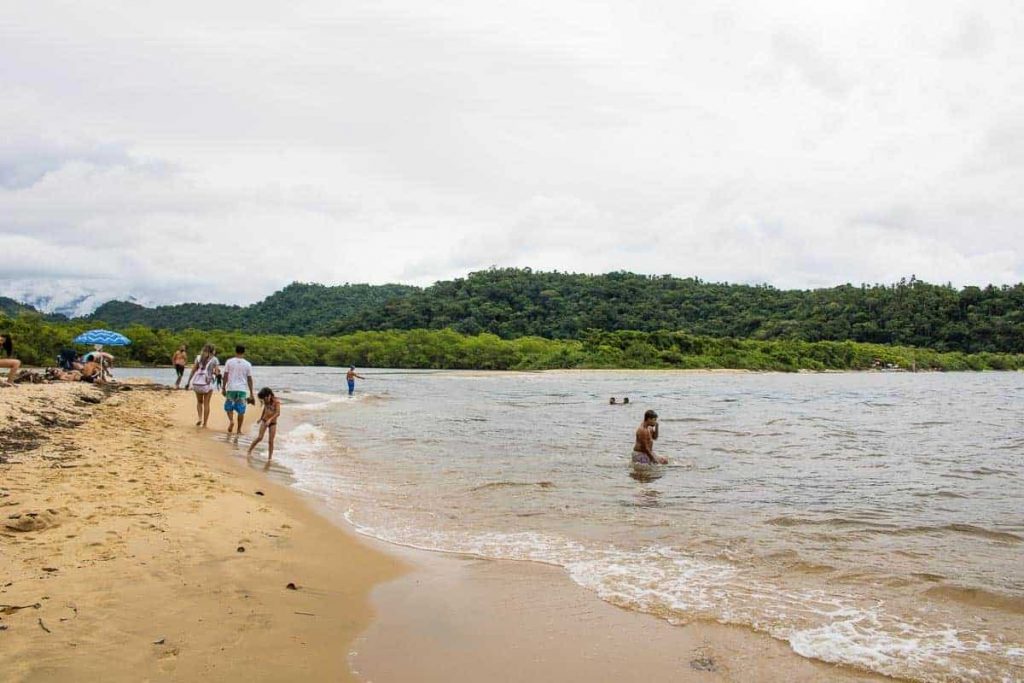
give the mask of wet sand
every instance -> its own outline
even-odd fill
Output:
[[[786,644],[746,629],[703,622],[675,626],[659,618],[614,607],[571,582],[560,568],[533,563],[487,560],[404,549],[396,550],[413,570],[395,580],[375,587],[373,593],[377,616],[367,632],[354,642],[353,668],[362,679],[376,683],[470,681],[599,681],[760,682],[796,683],[892,681],[893,679],[814,661],[795,655]]]

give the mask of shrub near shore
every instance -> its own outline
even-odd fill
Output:
[[[464,335],[451,330],[371,331],[335,336],[292,336],[223,331],[184,330],[179,333],[131,324],[118,330],[133,340],[133,345],[117,350],[121,365],[167,365],[174,349],[183,342],[193,354],[208,340],[224,351],[239,343],[246,345],[249,359],[257,365],[308,365],[491,370],[590,369],[740,369],[765,371],[830,370],[866,370],[882,367],[925,370],[1024,370],[1024,354],[940,352],[928,349],[852,342],[734,339],[694,335],[678,331],[590,331],[578,340],[552,340],[535,336],[504,340],[493,334]],[[11,318],[0,317],[0,329],[10,331],[16,341],[16,353],[27,365],[52,365],[60,349],[71,346],[71,339],[97,323],[52,323],[33,313]]]

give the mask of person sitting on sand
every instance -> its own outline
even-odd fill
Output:
[[[633,464],[647,465],[652,464],[667,464],[667,458],[656,456],[653,452],[653,441],[658,438],[658,414],[652,410],[647,410],[644,415],[643,423],[637,428],[635,435],[636,439],[632,455]]]
[[[97,360],[90,360],[84,364],[80,374],[80,380],[86,382],[100,384],[106,383],[103,376],[103,369],[101,363]]]
[[[60,368],[48,368],[46,371],[46,378],[53,381],[72,382],[82,381],[82,376],[80,370],[64,370]]]
[[[197,419],[196,426],[206,427],[209,417],[212,395],[214,387],[214,375],[219,367],[219,361],[214,354],[216,350],[212,344],[207,343],[203,346],[201,354],[196,357],[193,367],[185,384],[186,390],[191,385],[195,393],[197,402]]]
[[[6,358],[0,358],[0,368],[8,368],[7,382],[12,383],[16,381],[19,371],[21,365],[21,361],[13,357],[13,338],[9,333],[0,334],[0,348]]]
[[[268,433],[268,468],[273,454],[277,422],[281,412],[281,402],[269,387],[263,387],[258,394],[258,398],[263,402],[263,411],[258,422],[260,430],[248,449],[247,456],[251,456],[253,451],[263,438],[265,433]]]
[[[172,362],[177,376],[175,384],[175,389],[179,389],[184,375],[184,371],[187,363],[187,347],[185,344],[181,344],[171,357]]]

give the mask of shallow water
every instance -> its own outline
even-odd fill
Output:
[[[354,400],[342,397],[343,373],[335,369],[259,369],[257,383],[283,388],[289,427],[280,437],[281,460],[294,471],[298,486],[322,498],[362,532],[397,544],[560,565],[576,581],[612,603],[680,622],[702,618],[749,626],[787,641],[802,655],[920,680],[1024,680],[1024,374],[695,374],[642,372],[497,373],[369,371]],[[662,434],[655,448],[672,463],[637,475],[628,464],[633,431],[649,406],[661,414]],[[630,396],[630,406],[608,406],[608,396]]]

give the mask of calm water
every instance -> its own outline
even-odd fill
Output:
[[[680,622],[700,618],[745,625],[787,641],[801,655],[921,680],[1023,680],[1024,665],[1024,374],[690,374],[638,372],[503,374],[496,373],[367,371],[355,401],[342,397],[343,374],[335,369],[268,369],[257,370],[257,383],[285,389],[287,424],[281,440],[281,461],[294,471],[300,488],[321,497],[362,532],[388,541],[424,548],[555,564],[606,601]],[[662,433],[655,450],[671,458],[671,465],[639,475],[629,465],[632,435],[646,407],[661,414]],[[630,396],[630,406],[608,406],[609,396]]]

